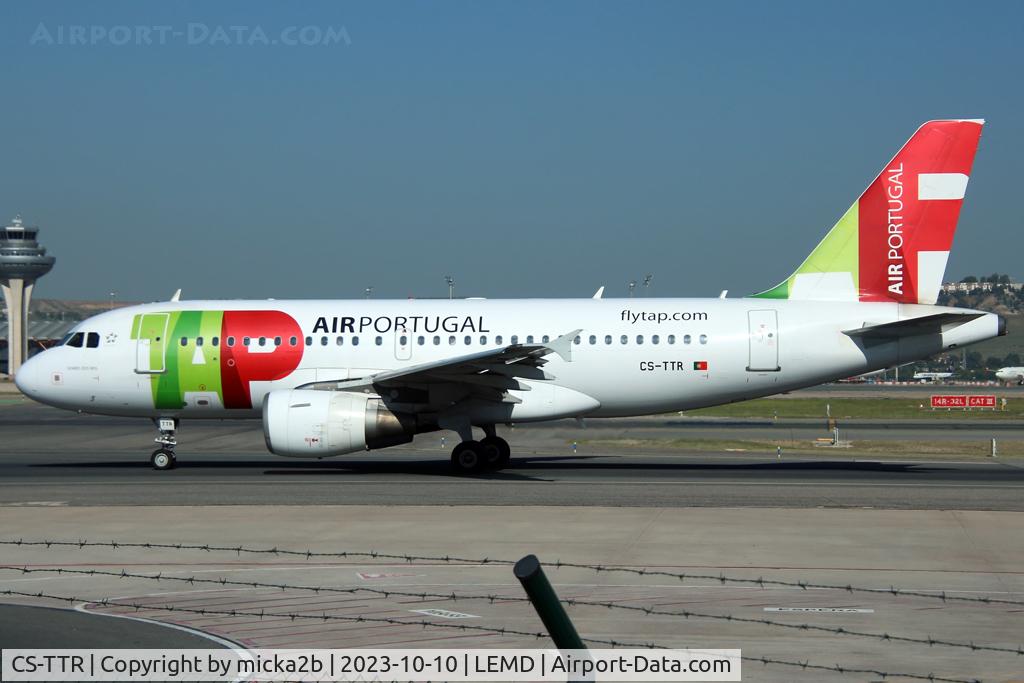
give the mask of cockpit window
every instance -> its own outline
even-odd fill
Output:
[[[81,348],[83,344],[84,338],[84,332],[77,332],[70,335],[67,339],[65,345],[77,348]]]
[[[86,346],[89,348],[99,348],[100,339],[99,334],[94,332],[89,332],[87,336]]]

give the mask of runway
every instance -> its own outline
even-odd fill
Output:
[[[868,507],[902,509],[1024,510],[1024,464],[1018,459],[963,462],[849,458],[833,452],[798,457],[732,453],[625,451],[569,446],[574,438],[582,439],[580,430],[565,424],[518,428],[507,435],[516,450],[509,469],[471,477],[455,476],[447,466],[452,440],[442,443],[439,435],[423,435],[411,446],[317,461],[293,460],[266,454],[258,423],[191,423],[182,428],[178,470],[155,472],[148,465],[150,427],[146,421],[76,415],[29,404],[4,406],[0,413],[0,505],[62,506],[67,505],[450,505],[687,507]],[[642,436],[666,432],[701,435],[733,433],[737,430],[778,434],[779,428],[768,425],[720,425],[700,423],[680,427],[677,420],[648,420],[587,429],[586,434]],[[934,426],[892,428],[866,425],[863,430],[891,438],[937,433]],[[986,440],[989,426],[948,431],[946,438]],[[1020,425],[1002,425],[1004,430],[1021,430]],[[787,430],[811,429],[794,423]]]

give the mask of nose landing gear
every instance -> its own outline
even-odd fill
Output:
[[[171,418],[160,418],[154,420],[158,429],[158,436],[153,440],[161,446],[151,454],[150,460],[153,468],[157,470],[167,470],[174,469],[176,465],[176,458],[174,451],[176,444],[176,431],[178,420]]]

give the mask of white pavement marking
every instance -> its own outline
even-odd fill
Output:
[[[442,609],[425,609],[421,610],[408,610],[412,613],[417,613],[445,619],[456,619],[481,618],[477,615],[474,615]]]
[[[800,612],[823,613],[874,613],[875,609],[849,608],[810,607],[765,607],[762,611],[769,612]]]

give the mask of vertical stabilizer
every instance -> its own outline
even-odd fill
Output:
[[[794,273],[776,287],[753,296],[764,298],[845,301],[887,301],[934,304],[938,296],[984,120],[932,120],[921,126]]]

